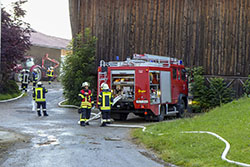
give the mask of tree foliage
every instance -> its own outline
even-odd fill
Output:
[[[3,90],[3,85],[6,85],[8,80],[11,73],[12,68],[16,65],[18,61],[23,59],[25,55],[27,50],[29,49],[31,44],[30,41],[30,31],[31,33],[30,25],[22,20],[22,19],[25,15],[26,11],[21,8],[21,5],[28,1],[26,0],[20,0],[14,3],[13,4],[13,13],[12,15],[7,12],[5,8],[1,8],[1,14],[2,16],[1,23],[1,67],[0,71],[2,74],[2,80],[0,80],[0,94]]]
[[[205,78],[203,75],[203,68],[201,67],[198,67],[191,69],[191,83],[191,87],[190,91],[193,97],[194,104],[191,106],[195,109],[195,113],[196,112],[206,111],[217,106],[219,106],[225,103],[227,103],[233,100],[234,94],[233,90],[230,88],[228,88],[226,82],[221,78],[212,78],[211,77],[210,82],[206,82]]]
[[[249,98],[250,92],[250,75],[249,75],[247,80],[244,82],[243,87],[244,92]]]
[[[62,82],[64,89],[64,94],[67,99],[68,99],[70,104],[80,105],[79,104],[78,95],[81,89],[81,86],[83,82],[89,82],[92,89],[96,87],[96,63],[95,65],[96,59],[95,55],[96,51],[96,37],[92,36],[91,35],[90,29],[86,28],[83,36],[79,33],[72,41],[73,53],[68,55],[67,56],[65,62],[63,66]]]

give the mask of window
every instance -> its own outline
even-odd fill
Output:
[[[184,82],[186,79],[186,71],[187,70],[183,69],[181,71],[181,78]]]
[[[173,79],[176,79],[177,77],[177,71],[174,67],[173,72]]]
[[[181,76],[181,69],[178,69],[178,80],[180,80]]]

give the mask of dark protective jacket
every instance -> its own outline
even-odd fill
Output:
[[[105,89],[107,90],[103,90],[100,94],[99,97],[98,106],[101,108],[99,109],[103,111],[107,110],[111,110],[111,106],[113,103],[113,98],[110,90],[109,89]]]
[[[54,73],[54,70],[47,70],[47,76],[49,77],[53,77]]]
[[[46,88],[42,87],[38,87],[34,89],[33,92],[33,99],[37,102],[45,102],[46,100],[45,95],[48,91]]]
[[[29,74],[27,73],[22,73],[21,76],[21,83],[25,84],[29,84]]]

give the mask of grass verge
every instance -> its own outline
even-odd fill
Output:
[[[14,98],[19,96],[23,93],[21,92],[17,92],[19,93],[7,94],[0,94],[0,100],[6,100]]]
[[[231,144],[231,148],[227,156],[228,159],[250,164],[250,98],[241,98],[243,99],[226,104],[221,107],[216,108],[207,113],[191,118],[181,119],[173,121],[164,122],[148,126],[146,129],[154,134],[144,133],[139,129],[133,131],[132,136],[136,138],[138,143],[143,143],[147,148],[152,149],[165,161],[180,166],[194,167],[196,166],[209,167],[213,166],[224,167],[235,166],[237,165],[230,164],[221,159],[221,155],[225,148],[225,144],[215,137],[208,134],[185,134],[180,132],[187,131],[210,131],[216,133],[225,139]],[[162,136],[156,135],[160,133],[165,133]]]

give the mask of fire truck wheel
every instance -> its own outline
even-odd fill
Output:
[[[164,120],[166,109],[165,110],[165,105],[161,105],[160,111],[160,115],[157,116],[157,121],[159,121],[159,122]]]
[[[185,103],[183,99],[182,99],[178,102],[177,106],[177,110],[180,112],[177,113],[177,117],[179,118],[183,118],[184,116],[185,107]]]
[[[120,114],[120,120],[125,121],[127,118],[128,114],[124,113],[126,114]]]

